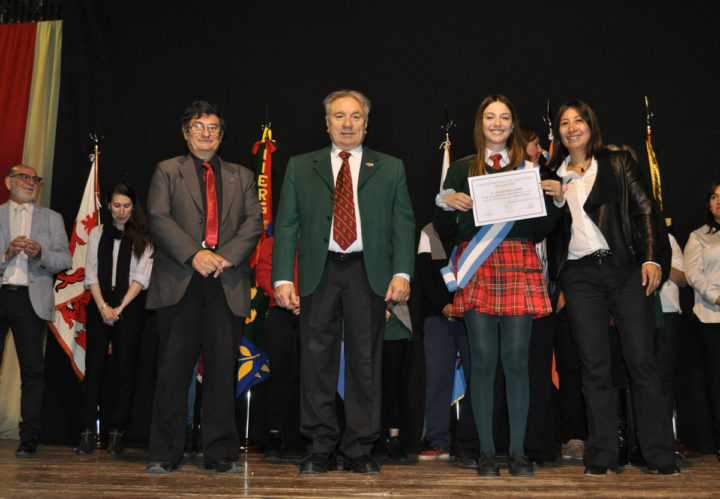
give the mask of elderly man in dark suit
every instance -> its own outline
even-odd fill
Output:
[[[0,206],[0,247],[5,252],[0,262],[0,361],[2,357],[8,326],[12,329],[20,367],[22,391],[21,402],[20,444],[16,452],[17,457],[35,456],[41,429],[41,409],[44,390],[43,367],[43,337],[47,321],[53,320],[54,302],[53,275],[70,267],[72,262],[63,220],[57,212],[34,204],[41,179],[32,167],[21,165],[11,167],[6,176],[5,184],[9,192],[9,201]]]
[[[264,227],[253,173],[242,166],[224,161],[216,154],[224,134],[224,118],[216,108],[204,101],[195,101],[188,107],[182,117],[182,131],[190,154],[165,160],[157,166],[150,185],[148,203],[151,233],[155,244],[154,264],[147,300],[148,309],[156,309],[159,341],[158,374],[153,407],[150,441],[152,461],[147,467],[147,473],[167,473],[177,468],[184,449],[187,389],[199,354],[203,356],[203,420],[202,443],[206,469],[224,473],[239,473],[243,468],[236,461],[239,443],[235,422],[235,367],[244,318],[249,313],[251,276],[248,260]]]
[[[414,261],[414,216],[407,190],[404,167],[401,160],[362,146],[370,109],[370,101],[358,91],[342,90],[333,92],[325,99],[326,123],[332,144],[326,148],[291,158],[285,174],[275,228],[273,280],[276,289],[275,300],[281,306],[295,310],[300,304],[301,352],[301,432],[311,440],[310,455],[301,465],[301,474],[322,473],[336,469],[336,447],[344,454],[344,470],[369,474],[379,473],[379,468],[369,455],[373,443],[380,435],[381,383],[381,358],[386,306],[408,300]],[[342,439],[334,406],[340,360],[341,342],[345,340],[345,429]],[[299,298],[292,283],[297,249]]]

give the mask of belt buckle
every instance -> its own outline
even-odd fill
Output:
[[[602,264],[603,259],[606,259],[611,256],[612,253],[608,250],[599,250],[596,252],[597,256],[596,259],[598,263],[598,264]]]
[[[201,244],[201,246],[205,249],[207,249],[213,251],[218,247],[216,246],[211,246],[207,244],[205,240],[203,240]]]

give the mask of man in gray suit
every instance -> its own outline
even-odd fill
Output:
[[[153,461],[147,466],[147,473],[167,473],[177,468],[184,450],[187,392],[198,355],[202,352],[203,378],[202,444],[206,469],[224,473],[238,473],[243,469],[236,459],[240,444],[235,422],[235,367],[244,318],[249,313],[251,278],[249,261],[263,228],[262,215],[253,173],[242,166],[224,161],[216,154],[224,134],[224,118],[216,108],[204,101],[195,101],[186,109],[181,119],[182,132],[190,153],[166,160],[158,164],[151,181],[148,200],[150,227],[155,246],[154,262],[146,307],[156,309],[159,341],[158,368],[150,437],[150,447]]]
[[[22,165],[11,167],[6,176],[5,184],[9,192],[9,201],[0,206],[0,247],[5,251],[0,264],[0,361],[3,353],[8,327],[12,329],[21,372],[21,413],[22,421],[19,426],[21,442],[16,452],[17,457],[27,457],[36,455],[41,428],[41,407],[44,390],[43,369],[43,337],[47,321],[53,320],[54,298],[53,289],[53,275],[70,267],[72,262],[63,220],[57,212],[34,204],[41,179],[32,167]]]

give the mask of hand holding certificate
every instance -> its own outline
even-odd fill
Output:
[[[543,191],[540,184],[540,176],[537,168],[528,168],[506,172],[472,177],[468,178],[470,194],[473,200],[473,213],[476,226],[540,217],[546,216],[546,210]]]

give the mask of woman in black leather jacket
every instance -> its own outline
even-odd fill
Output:
[[[555,123],[553,151],[549,166],[557,171],[565,196],[565,217],[559,231],[559,240],[555,247],[555,270],[565,295],[568,315],[581,360],[582,384],[588,415],[588,437],[584,458],[586,475],[604,475],[618,471],[618,443],[616,427],[616,401],[610,374],[611,359],[608,332],[609,319],[613,319],[619,331],[624,359],[631,379],[640,446],[650,473],[677,474],[679,470],[675,463],[671,421],[662,409],[661,383],[653,355],[654,321],[654,293],[669,270],[667,233],[663,224],[658,224],[659,210],[649,193],[640,169],[627,151],[610,151],[603,146],[598,121],[593,111],[585,102],[573,101],[560,107]]]

